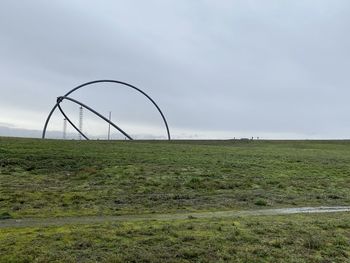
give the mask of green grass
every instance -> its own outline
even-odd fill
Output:
[[[142,142],[62,141],[0,138],[0,214],[11,218],[110,214],[110,215],[160,212],[210,210],[245,209],[260,207],[277,207],[315,205],[350,205],[350,142],[346,141],[205,141]]]
[[[350,141],[344,141],[112,141],[67,141],[0,138],[0,221],[12,218],[80,216],[85,215],[117,215],[195,211],[239,210],[286,207],[337,205],[350,205]],[[350,217],[347,212],[328,215],[308,215],[249,217],[230,219],[201,219],[189,218],[185,220],[132,222],[37,228],[0,228],[0,262],[221,262],[350,262]]]
[[[39,228],[0,229],[0,262],[138,262],[263,262],[350,262],[350,218],[348,214],[339,213],[330,215],[302,215],[267,217],[254,217],[234,219],[218,219],[204,220],[194,219],[165,222],[135,222]]]

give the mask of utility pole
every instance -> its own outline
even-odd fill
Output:
[[[67,120],[68,119],[64,118],[63,123],[63,137],[64,141],[66,138],[67,124]]]
[[[83,129],[83,108],[84,107],[80,106],[79,111],[79,129],[82,133]],[[79,140],[83,139],[82,138],[82,136],[79,132]]]
[[[110,131],[111,125],[112,124],[108,123],[108,140],[110,140]],[[112,112],[110,110],[109,115],[109,121],[111,121]]]

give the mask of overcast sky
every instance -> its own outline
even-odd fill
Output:
[[[79,84],[96,79],[115,79],[131,83],[148,93],[160,106],[168,120],[174,138],[223,138],[244,137],[279,138],[350,138],[350,73],[350,0],[200,0],[147,0],[108,1],[104,0],[38,0],[24,1],[0,0],[0,127],[41,130],[47,115],[55,102],[56,98]],[[74,98],[94,107],[105,116],[112,110],[112,120],[125,130],[137,137],[166,136],[164,126],[155,108],[139,94],[120,86],[96,85],[72,94]],[[105,134],[106,125],[90,114],[84,111],[84,130],[91,135]],[[49,125],[50,131],[62,131],[63,117],[56,113]],[[78,106],[65,101],[63,106],[74,121],[78,121]]]

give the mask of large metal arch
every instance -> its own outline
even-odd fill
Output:
[[[159,107],[152,98],[143,91],[140,89],[128,83],[116,80],[97,80],[93,81],[87,82],[78,86],[74,88],[68,92],[63,96],[61,97],[66,97],[66,98],[72,93],[77,90],[86,86],[87,86],[98,83],[112,83],[121,84],[122,86],[126,86],[133,89],[137,91],[143,95],[151,101],[152,103],[156,108],[160,114],[162,118],[166,128],[168,140],[171,140],[170,132],[169,129],[168,124],[164,115]],[[46,132],[48,124],[54,112],[61,102],[57,101],[53,108],[51,110],[45,122],[45,123],[42,134],[42,139],[45,139]]]
[[[76,126],[65,113],[61,107],[60,102],[61,104],[61,100],[57,105],[58,105],[58,108],[61,113],[64,117],[77,132],[87,140],[89,140],[89,138],[77,127]],[[58,102],[58,97],[57,100]]]
[[[78,128],[74,124],[68,117],[64,112],[60,106],[63,100],[68,100],[73,102],[87,109],[105,121],[111,125],[115,128],[130,140],[133,140],[131,136],[129,135],[123,130],[111,121],[104,117],[104,116],[85,104],[79,101],[74,99],[67,96],[61,96],[57,98],[58,106],[61,112],[67,120],[73,127],[73,128],[81,134],[85,139],[89,140],[87,136]]]

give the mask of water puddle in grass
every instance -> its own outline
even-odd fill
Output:
[[[247,211],[241,211],[242,214],[251,215],[282,215],[295,214],[316,213],[324,213],[345,212],[350,212],[350,207],[348,206],[340,206],[332,207],[322,206],[320,207],[310,207],[290,208],[270,209],[257,210]]]

